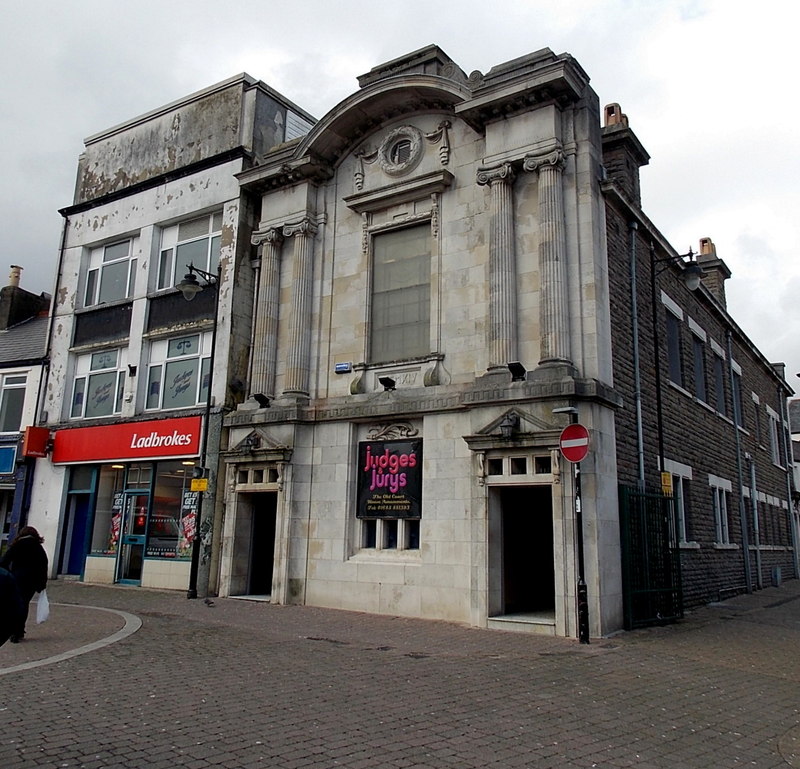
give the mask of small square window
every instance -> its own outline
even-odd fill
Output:
[[[237,484],[247,484],[248,480],[248,470],[239,470],[237,474]]]
[[[550,456],[538,456],[534,458],[535,466],[535,474],[552,474],[552,462]]]
[[[259,484],[263,483],[263,479],[264,473],[263,469],[253,469],[253,478],[252,482],[255,484]]]
[[[487,465],[488,475],[503,475],[503,462],[501,458],[489,458]]]
[[[510,475],[523,475],[527,474],[527,457],[510,457]]]

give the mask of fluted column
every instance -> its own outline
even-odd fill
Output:
[[[541,156],[526,156],[523,165],[524,170],[539,173],[539,229],[540,237],[539,254],[541,281],[540,320],[541,354],[539,365],[571,363],[569,336],[568,290],[566,264],[566,235],[562,183],[562,176],[565,163],[563,150],[558,149]]]
[[[311,321],[313,238],[318,226],[308,218],[298,223],[284,226],[282,231],[285,238],[293,238],[292,309],[290,319],[290,333],[284,394],[291,395],[309,395],[310,349]]]
[[[252,240],[253,244],[262,246],[261,265],[252,354],[252,368],[250,394],[260,393],[272,398],[275,394],[275,374],[277,355],[278,316],[279,308],[280,253],[283,240],[283,234],[280,229],[272,228],[266,231],[254,234]]]
[[[507,371],[507,363],[518,360],[517,337],[517,294],[512,189],[514,173],[510,164],[504,163],[496,167],[478,169],[477,184],[490,186],[491,196],[489,259],[489,371]]]

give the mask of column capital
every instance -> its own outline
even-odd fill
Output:
[[[495,166],[479,167],[476,174],[476,180],[478,185],[490,185],[496,182],[503,182],[510,184],[514,181],[515,175],[512,165],[508,161]]]
[[[259,230],[254,232],[251,237],[251,244],[256,246],[266,244],[271,245],[280,242],[283,238],[283,234],[281,228],[271,227],[264,230]]]
[[[298,234],[313,237],[318,229],[317,223],[310,218],[306,217],[298,222],[284,225],[282,229],[282,235],[286,238],[290,238]]]
[[[565,164],[565,154],[562,148],[560,147],[546,153],[537,155],[527,154],[523,160],[523,170],[530,172],[532,171],[538,173],[544,168],[549,167],[553,168],[558,171],[563,171]]]

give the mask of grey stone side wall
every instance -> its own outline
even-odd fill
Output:
[[[662,396],[664,450],[666,458],[693,468],[688,497],[687,544],[681,550],[684,602],[687,607],[718,599],[721,592],[737,590],[745,584],[740,509],[740,490],[736,448],[736,430],[731,417],[722,416],[714,395],[711,339],[727,351],[725,317],[701,286],[697,293],[689,292],[678,278],[679,270],[658,263],[656,297]],[[623,408],[617,413],[616,432],[620,483],[635,485],[638,475],[630,282],[630,232],[628,215],[608,205],[607,216],[615,384],[625,400]],[[744,429],[739,429],[742,483],[749,490],[751,473],[745,455],[755,457],[757,490],[774,501],[785,502],[787,493],[785,470],[772,464],[767,406],[780,415],[779,384],[768,364],[734,328],[732,347],[734,360],[740,365]],[[639,342],[646,485],[650,489],[659,489],[656,378],[652,324],[649,242],[655,238],[640,224],[636,237],[637,300],[639,316]],[[787,512],[780,505],[759,503],[761,537],[762,582],[769,585],[773,566],[781,566],[783,578],[793,574],[793,557]],[[684,389],[670,383],[666,347],[666,309],[659,296],[662,289],[684,310],[681,332]],[[715,545],[715,527],[709,473],[732,482],[728,506],[731,547]],[[707,405],[694,398],[692,337],[687,315],[709,335],[706,347]],[[751,571],[754,587],[757,579],[750,497],[744,499],[749,534]],[[726,361],[725,393],[727,414],[732,415],[732,402]],[[757,432],[753,392],[759,397],[760,441]]]

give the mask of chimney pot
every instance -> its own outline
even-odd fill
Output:
[[[9,281],[8,285],[14,287],[19,287],[20,281],[21,272],[23,268],[19,266],[15,265],[11,265],[11,271],[9,277]]]

